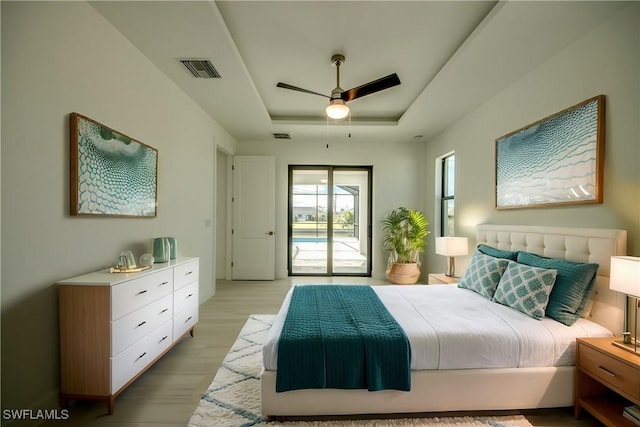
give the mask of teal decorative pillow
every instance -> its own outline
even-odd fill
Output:
[[[493,298],[493,300],[499,303],[513,308],[538,320],[544,317],[550,294],[553,288],[556,279],[557,271],[524,265],[516,262],[510,262],[501,278]]]
[[[507,251],[498,249],[484,244],[481,244],[476,248],[480,251],[485,254],[497,258],[501,258],[516,261],[517,259],[518,251]]]
[[[472,257],[471,261],[459,283],[458,287],[471,290],[489,299],[493,297],[497,286],[504,271],[510,261],[505,259],[495,258],[484,254],[479,251],[475,251]]]
[[[575,323],[583,311],[590,297],[595,285],[597,271],[600,266],[596,263],[581,263],[553,258],[548,258],[525,252],[520,252],[517,259],[519,263],[537,267],[558,270],[556,282],[550,296],[546,311],[547,316],[569,326]]]

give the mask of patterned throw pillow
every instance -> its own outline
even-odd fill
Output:
[[[557,270],[557,278],[546,309],[547,316],[569,326],[576,322],[583,312],[595,286],[597,273],[599,267],[598,263],[581,263],[560,259],[543,257],[527,252],[519,252],[517,262],[531,266]]]
[[[495,293],[493,300],[499,303],[513,308],[538,320],[543,318],[545,314],[545,309],[548,303],[550,294],[553,288],[557,274],[557,270],[546,269],[519,264],[516,262],[510,262],[501,278]]]
[[[473,255],[471,261],[459,283],[458,287],[471,290],[487,298],[491,299],[495,292],[501,277],[510,261],[506,259],[499,259],[486,255],[481,252],[476,250]]]

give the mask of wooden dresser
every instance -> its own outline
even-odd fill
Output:
[[[198,320],[199,258],[180,258],[167,263],[155,264],[150,269],[137,273],[110,273],[107,269],[58,282],[59,292],[61,376],[61,402],[64,408],[70,399],[103,400],[107,402],[108,413],[112,415],[115,397],[137,378],[187,333],[193,334],[194,327]]]

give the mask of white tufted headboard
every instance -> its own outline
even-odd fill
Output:
[[[610,257],[616,255],[626,255],[626,242],[627,234],[625,230],[559,227],[481,224],[477,226],[476,236],[477,244],[483,243],[499,249],[512,251],[521,250],[547,257],[558,258],[580,262],[593,262],[599,265],[596,287],[592,296],[593,307],[588,318],[593,321],[606,327],[619,337],[623,331],[626,299],[624,295],[609,289]]]

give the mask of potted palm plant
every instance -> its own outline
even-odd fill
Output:
[[[421,211],[401,207],[390,212],[382,221],[383,229],[385,233],[384,246],[389,252],[386,274],[389,281],[395,284],[415,284],[420,276],[420,267],[419,254],[424,252],[426,244],[425,237],[430,233],[427,229],[428,222]]]

